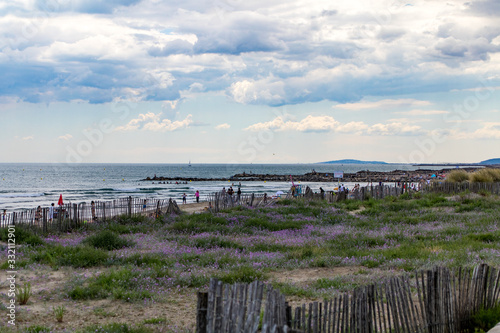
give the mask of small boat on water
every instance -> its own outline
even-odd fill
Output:
[[[191,161],[189,159],[188,167],[189,167],[193,166],[191,165]]]

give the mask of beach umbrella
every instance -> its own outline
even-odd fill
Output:
[[[276,196],[280,196],[281,195],[285,193],[282,191],[277,191],[276,194]]]
[[[432,174],[431,178],[435,178],[437,176],[434,174]]]
[[[63,205],[63,200],[62,195],[61,193],[58,201],[58,205],[61,206]]]

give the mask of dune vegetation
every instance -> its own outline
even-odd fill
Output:
[[[205,290],[212,276],[227,283],[250,282],[257,279],[271,284],[282,291],[291,302],[303,303],[313,300],[320,300],[390,276],[405,274],[439,265],[452,268],[473,266],[482,263],[500,267],[500,199],[496,196],[465,193],[451,197],[436,194],[416,195],[405,194],[398,198],[390,197],[383,200],[347,201],[331,204],[321,201],[283,199],[266,208],[235,208],[213,215],[209,213],[163,217],[152,219],[144,217],[122,218],[103,224],[90,224],[77,232],[57,235],[40,235],[18,228],[20,246],[17,250],[16,261],[21,280],[31,284],[31,297],[18,311],[18,331],[117,332],[181,332],[194,330],[197,290]],[[2,286],[2,302],[6,301],[6,288]],[[56,320],[53,309],[63,309]],[[7,268],[7,260],[0,262],[2,270]],[[0,238],[5,241],[6,235],[3,229]],[[9,332],[16,330],[2,328]]]

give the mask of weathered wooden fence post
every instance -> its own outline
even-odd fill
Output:
[[[78,206],[77,204],[73,204],[73,220],[74,228],[77,228],[78,226]]]
[[[106,206],[105,202],[102,202],[102,217],[104,223],[106,220]]]
[[[130,195],[128,198],[128,216],[131,217],[132,215],[132,198]]]
[[[47,208],[45,208],[43,209],[42,226],[42,232],[47,232]]]
[[[208,297],[208,293],[206,292],[198,292],[197,314],[196,323],[196,333],[206,333],[207,331],[207,315]]]

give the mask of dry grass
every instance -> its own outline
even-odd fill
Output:
[[[496,182],[500,181],[500,169],[486,168],[477,171],[471,174],[470,179],[471,182]]]
[[[452,170],[446,177],[446,182],[458,183],[468,181],[469,179],[469,173],[468,173],[464,170]]]

